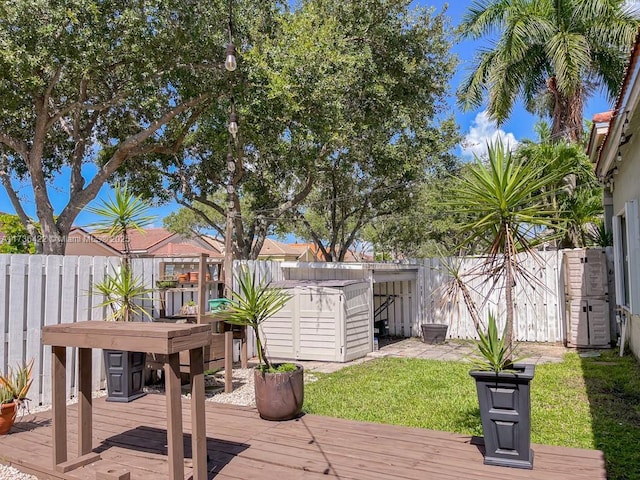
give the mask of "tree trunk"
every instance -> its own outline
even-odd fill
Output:
[[[40,246],[42,254],[47,255],[65,255],[66,241],[70,228],[63,232],[55,223],[44,217],[40,217],[41,234],[36,239],[36,250],[39,250],[38,246]]]
[[[558,90],[555,76],[547,79],[547,87],[554,97],[554,105],[552,115],[552,122],[551,137],[553,141],[565,140],[572,143],[579,143],[583,135],[583,98],[582,89],[578,88],[574,94],[569,97]]]
[[[513,251],[512,244],[512,240],[509,234],[510,229],[506,228],[507,234],[505,241],[504,260],[506,269],[505,272],[505,292],[506,314],[505,343],[506,348],[509,355],[511,354],[513,343],[514,306],[513,303],[513,286],[514,278],[512,268],[512,263],[515,259],[512,257]]]

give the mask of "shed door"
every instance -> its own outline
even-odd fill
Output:
[[[339,361],[340,349],[340,331],[337,327],[339,313],[341,308],[340,301],[342,296],[329,289],[300,289],[297,296],[298,304],[299,327],[296,348],[296,358],[307,360]]]
[[[608,302],[600,299],[588,299],[589,340],[590,346],[609,346],[610,340],[609,313],[609,307]]]

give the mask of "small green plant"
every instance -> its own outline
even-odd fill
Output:
[[[593,225],[590,231],[589,236],[594,245],[601,247],[607,247],[613,245],[613,232],[607,230],[605,226],[604,221],[600,220],[597,224]]]
[[[27,395],[32,383],[33,360],[16,368],[10,368],[7,375],[0,375],[0,404],[3,404],[15,402],[20,408],[27,399]]]
[[[93,285],[94,290],[105,297],[105,300],[96,307],[108,307],[111,313],[107,319],[117,321],[132,321],[136,315],[145,316],[148,318],[152,318],[148,310],[135,302],[148,297],[152,290],[145,287],[140,277],[135,277],[130,267],[123,265],[118,269],[113,268],[113,273],[106,275],[103,280]]]
[[[292,363],[282,363],[284,364],[273,365],[268,369],[263,366],[260,371],[271,373],[282,373],[291,372],[297,370],[297,366]]]
[[[12,403],[14,400],[13,396],[9,390],[10,389],[8,389],[2,385],[0,385],[0,405]]]
[[[509,345],[506,341],[505,331],[500,338],[498,331],[497,322],[494,315],[490,312],[488,318],[488,324],[486,333],[478,329],[479,340],[476,353],[472,360],[476,369],[498,373],[512,370],[513,364],[521,359],[512,359],[515,352],[515,346]]]
[[[266,341],[260,331],[262,323],[282,309],[291,296],[286,291],[271,286],[270,282],[258,280],[255,272],[250,272],[248,268],[243,268],[236,278],[239,288],[239,293],[234,292],[227,311],[220,312],[227,323],[250,327],[254,331],[256,339],[256,346],[259,363],[258,369],[269,372],[280,371],[273,367],[266,355]],[[291,368],[281,366],[277,368]],[[291,370],[295,370],[295,364]]]

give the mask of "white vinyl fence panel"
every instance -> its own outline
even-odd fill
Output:
[[[47,325],[106,318],[108,312],[99,306],[105,299],[93,293],[91,286],[120,265],[118,257],[89,257],[0,254],[0,371],[5,372],[9,367],[34,358],[34,381],[30,394],[34,405],[51,403],[51,348],[41,345],[41,328]],[[413,262],[418,268],[415,280],[389,283],[384,288],[394,288],[393,293],[406,296],[411,300],[399,303],[402,307],[393,312],[393,328],[395,333],[406,336],[420,335],[420,323],[448,323],[450,338],[475,338],[475,329],[464,304],[460,302],[443,302],[440,286],[446,282],[448,276],[439,259],[425,259]],[[541,252],[541,262],[529,258],[524,260],[527,270],[538,282],[516,284],[516,338],[521,341],[561,342],[565,337],[562,306],[564,301],[559,281],[561,252]],[[497,313],[499,320],[504,321],[502,296],[503,288],[499,285],[492,291],[487,283],[469,274],[480,261],[477,257],[463,260],[463,270],[476,302],[480,305],[482,318],[491,310]],[[286,268],[287,279],[329,280],[364,279],[371,278],[369,273],[351,264],[338,264],[333,268]],[[234,274],[243,264],[258,272],[259,278],[276,281],[285,280],[285,273],[280,262],[268,261],[235,262]],[[163,258],[133,259],[132,268],[148,288],[154,288],[159,274],[159,265]],[[72,397],[76,390],[77,362],[75,349],[68,349],[68,396]],[[103,386],[101,351],[95,350],[93,354],[93,389]],[[142,302],[157,317],[160,305],[158,295],[151,295]],[[171,262],[194,263],[194,258],[171,258]],[[249,335],[249,353],[254,352],[253,337]]]
[[[558,251],[538,252],[538,258],[522,254],[521,261],[524,268],[531,280],[517,279],[514,293],[515,305],[514,333],[518,341],[561,342],[565,339],[563,316],[564,298],[560,282],[562,253]],[[448,337],[465,339],[477,338],[473,321],[461,297],[453,302],[443,296],[443,289],[449,278],[448,272],[440,259],[426,259],[418,261],[422,266],[421,273],[422,278],[419,282],[420,300],[418,321],[424,323],[445,323],[449,325]],[[478,274],[482,259],[478,258],[466,258],[461,261],[461,274],[470,291],[474,301],[479,308],[481,320],[486,322],[489,312],[493,312],[498,319],[500,328],[504,327],[505,316],[504,283],[494,285],[487,281],[486,277]]]

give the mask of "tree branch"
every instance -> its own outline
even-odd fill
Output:
[[[19,140],[9,135],[0,132],[0,142],[8,147],[14,151],[23,158],[26,163],[28,160],[29,152],[27,143]]]
[[[72,197],[58,219],[60,225],[70,225],[77,215],[80,210],[95,198],[100,188],[115,171],[131,156],[131,152],[149,138],[158,130],[180,114],[197,105],[203,102],[209,96],[203,94],[179,105],[169,110],[143,130],[123,141],[111,157],[97,173],[85,188],[79,191],[73,199]]]
[[[36,227],[34,223],[24,210],[16,191],[15,190],[12,185],[7,166],[7,160],[6,155],[3,155],[0,165],[0,180],[7,193],[12,205],[15,210],[18,217],[31,236],[35,236],[37,233]]]

